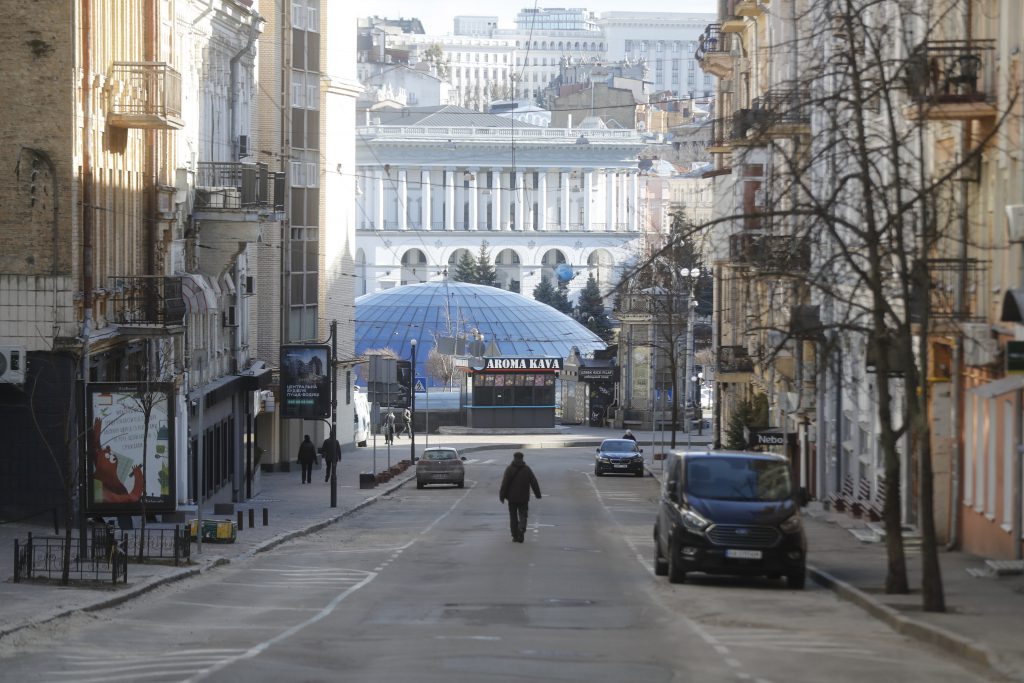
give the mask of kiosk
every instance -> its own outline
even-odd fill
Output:
[[[471,383],[472,404],[469,408],[469,426],[475,428],[533,428],[542,427],[553,428],[555,424],[556,392],[556,379],[562,368],[562,359],[550,357],[483,357],[482,362],[470,365],[470,374],[468,379]]]

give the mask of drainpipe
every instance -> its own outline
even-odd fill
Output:
[[[251,21],[249,27],[249,36],[245,47],[232,56],[229,63],[229,98],[228,102],[229,112],[229,143],[234,146],[236,161],[238,157],[239,148],[237,144],[237,117],[236,109],[237,105],[236,84],[238,63],[243,56],[250,52],[260,32],[259,25],[262,20],[259,14],[254,11],[251,16]]]

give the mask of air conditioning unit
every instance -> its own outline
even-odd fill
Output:
[[[977,367],[989,366],[997,362],[999,352],[998,341],[993,337],[991,326],[985,323],[970,323],[961,325],[963,336],[964,363],[968,366]]]
[[[19,385],[24,384],[27,360],[26,349],[18,346],[0,346],[0,383],[18,384]]]

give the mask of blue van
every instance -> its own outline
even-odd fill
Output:
[[[784,457],[768,453],[724,451],[672,452],[666,462],[658,515],[654,528],[655,556],[655,574],[668,576],[670,583],[682,583],[689,572],[786,578],[789,588],[801,589],[805,586],[807,545],[800,510],[807,501],[806,492],[794,486],[790,468]]]

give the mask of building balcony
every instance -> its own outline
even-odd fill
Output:
[[[757,0],[738,0],[734,9],[736,15],[742,17],[750,17],[755,18],[763,15],[766,11],[766,6]]]
[[[810,134],[810,102],[808,93],[802,90],[788,90],[784,91],[770,91],[764,95],[753,100],[755,115],[755,126],[759,135],[771,139],[787,138]]]
[[[725,34],[732,33],[743,33],[747,27],[747,23],[744,17],[734,15],[724,20],[721,24],[721,32]]]
[[[182,278],[178,276],[116,276],[111,278],[111,293],[107,319],[120,326],[136,328],[161,328],[174,327],[182,325],[186,310],[182,289]]]
[[[750,264],[762,274],[769,275],[803,274],[809,271],[811,262],[810,244],[805,240],[794,236],[764,235],[757,238],[750,251]]]
[[[238,221],[253,220],[284,211],[285,174],[281,172],[270,172],[265,163],[248,164],[236,162],[199,162],[196,183],[196,196],[195,209],[197,216],[205,220]]]
[[[711,140],[706,149],[707,152],[713,154],[722,154],[729,153],[732,148],[730,142],[731,131],[727,132],[728,125],[726,119],[719,118],[712,121],[712,129]]]
[[[951,41],[927,41],[909,56],[904,67],[904,77],[908,94],[912,102],[904,108],[904,114],[909,120],[963,121],[995,118],[997,113],[994,104],[996,97],[996,71],[993,57],[994,41],[989,40]]]
[[[721,33],[721,24],[716,23],[708,25],[702,35],[695,57],[704,71],[722,79],[731,78],[735,64],[735,58],[732,52],[732,35]]]
[[[715,376],[716,383],[744,383],[749,381],[752,377],[754,370],[753,360],[748,354],[747,348],[743,346],[720,346],[718,350],[717,370]]]
[[[182,99],[180,74],[165,63],[155,62],[114,62],[108,74],[107,103],[107,116],[109,125],[123,128],[162,129],[180,129],[184,127],[181,108]]]
[[[728,261],[735,265],[749,265],[752,261],[754,252],[760,235],[746,232],[741,232],[729,236],[729,246]]]

